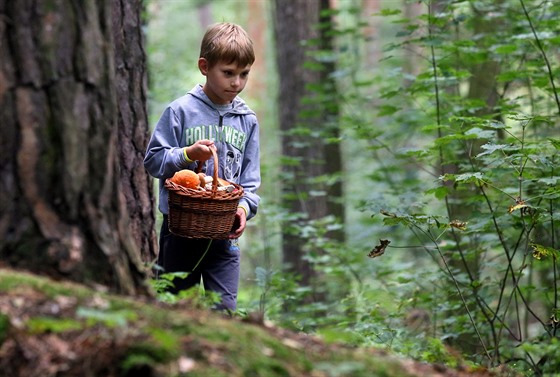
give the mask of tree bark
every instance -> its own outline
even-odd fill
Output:
[[[341,200],[344,196],[344,192],[341,173],[343,169],[341,146],[339,141],[341,137],[339,121],[340,114],[339,93],[336,80],[332,77],[332,73],[337,69],[335,60],[323,63],[324,69],[320,71],[319,81],[323,87],[326,103],[321,104],[322,109],[321,113],[322,120],[318,123],[320,128],[323,128],[321,134],[323,139],[328,140],[324,146],[324,174],[332,176],[339,176],[332,183],[327,185],[326,190],[327,194],[326,198],[327,210],[327,214],[334,216],[341,224],[345,223],[346,216],[344,202]],[[334,19],[329,11],[331,7],[330,0],[321,0],[319,21],[322,26],[320,29],[320,41],[321,49],[326,52],[333,52],[335,48],[335,44],[333,35],[334,23]],[[328,236],[340,242],[345,242],[345,237],[344,228],[328,232]]]
[[[309,189],[303,183],[304,178],[315,175],[314,170],[316,166],[311,166],[310,162],[321,158],[313,155],[320,149],[311,147],[308,142],[290,132],[304,122],[300,115],[303,110],[302,100],[305,96],[310,94],[305,87],[307,83],[318,81],[318,74],[304,68],[304,63],[306,59],[305,50],[301,44],[304,40],[318,37],[317,32],[311,27],[318,22],[319,6],[319,1],[297,0],[275,0],[275,36],[277,44],[277,61],[279,77],[279,117],[280,131],[282,135],[282,155],[293,159],[293,163],[283,163],[282,174],[288,178],[283,182],[282,195],[283,201],[288,211],[293,214],[302,213],[306,214],[319,212],[321,203],[316,200],[305,200]],[[283,226],[282,245],[283,261],[288,270],[301,276],[303,285],[309,285],[313,271],[309,263],[303,258],[302,241],[299,235],[294,233],[297,229],[297,224],[295,229],[289,230]],[[323,206],[321,212],[326,212]]]
[[[321,39],[322,35],[318,27],[322,6],[329,6],[328,1],[289,0],[275,0],[275,35],[277,46],[277,63],[279,75],[279,121],[282,138],[282,155],[287,159],[282,165],[282,199],[288,212],[297,218],[286,223],[283,227],[282,241],[283,261],[288,270],[301,277],[301,285],[312,286],[318,275],[305,257],[309,251],[309,239],[299,234],[299,230],[311,221],[324,218],[329,215],[337,216],[343,221],[344,211],[338,200],[342,194],[342,183],[338,182],[330,186],[320,182],[319,178],[331,173],[339,173],[341,168],[340,149],[338,144],[328,144],[326,140],[337,137],[338,133],[336,117],[338,111],[331,106],[328,111],[321,95],[327,90],[320,93],[309,88],[311,84],[315,86],[333,84],[326,79],[328,73],[307,69],[305,63],[311,59],[310,54],[320,48],[331,48],[331,39]],[[315,291],[315,298],[320,300],[322,296],[321,291]],[[340,233],[329,236],[343,239]],[[328,105],[336,105],[329,96]],[[312,250],[319,253],[323,250]]]
[[[153,179],[149,176],[144,168],[143,161],[145,150],[150,138],[147,108],[147,59],[144,47],[145,39],[142,30],[143,23],[141,18],[142,6],[142,0],[113,0],[113,30],[115,51],[116,89],[118,105],[118,139],[120,166],[120,180],[126,201],[126,206],[130,219],[130,232],[140,252],[142,260],[146,263],[154,260],[157,248],[157,236],[155,232],[155,227]]]
[[[34,272],[81,282],[102,284],[117,292],[129,294],[146,292],[145,283],[146,272],[140,251],[147,261],[155,254],[153,195],[149,178],[142,168],[141,162],[148,136],[145,102],[146,73],[140,19],[141,2],[59,0],[48,2],[25,1],[0,2],[0,121],[3,130],[0,152],[3,197],[0,218],[0,258],[10,266],[27,269]]]

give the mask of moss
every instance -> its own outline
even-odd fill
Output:
[[[151,376],[151,371],[155,368],[157,364],[156,360],[145,354],[135,354],[135,353],[127,356],[120,366],[120,375],[125,376]]]
[[[120,365],[121,375],[127,376],[152,375],[141,371],[150,371],[158,368],[159,365],[165,365],[178,358],[180,355],[181,346],[176,335],[161,329],[150,329],[151,336],[146,340],[130,345],[126,352],[126,355]]]
[[[70,296],[78,298],[92,297],[92,290],[80,285],[68,282],[55,282],[40,276],[26,273],[0,269],[0,292],[6,292],[18,289],[24,287],[29,287],[41,292],[51,299],[57,296]]]
[[[273,359],[261,359],[257,360],[249,366],[243,371],[243,376],[252,377],[290,377],[291,375],[287,368],[279,362]]]
[[[36,318],[31,318],[26,322],[26,326],[29,331],[34,334],[41,333],[49,332],[56,333],[61,333],[67,331],[78,330],[83,328],[84,326],[81,322],[72,319],[64,318],[42,317],[34,317]]]
[[[3,343],[7,338],[10,326],[10,318],[6,315],[0,313],[0,345],[4,344]]]
[[[207,311],[170,305],[101,293],[73,283],[52,281],[41,277],[0,269],[0,302],[8,303],[24,299],[26,304],[18,308],[10,304],[2,306],[15,311],[0,314],[0,341],[5,340],[9,333],[11,315],[27,317],[27,326],[18,333],[19,341],[26,341],[20,337],[29,337],[31,344],[37,344],[46,338],[69,347],[73,352],[72,364],[95,360],[96,370],[119,370],[120,376],[178,376],[181,357],[195,361],[188,372],[188,376],[239,377],[254,376],[267,377],[302,376],[325,376],[332,372],[341,377],[378,376],[406,376],[405,368],[396,360],[367,351],[326,344],[308,347],[301,336],[292,337],[287,331],[280,337],[268,329]],[[58,302],[73,303],[54,314],[45,315],[42,311],[50,307],[49,299],[54,305]],[[31,364],[17,365],[30,371],[37,367]],[[40,337],[55,332],[55,338]],[[28,360],[35,360],[32,354]]]
[[[178,357],[181,347],[179,336],[164,329],[158,328],[153,328],[149,330],[151,337],[148,347],[144,347],[152,352],[159,355],[159,359],[163,361],[174,357]]]

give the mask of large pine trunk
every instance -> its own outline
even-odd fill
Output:
[[[151,181],[143,169],[142,158],[148,137],[146,109],[146,64],[140,18],[142,1],[110,0],[97,1],[60,0],[51,2],[37,1],[0,1],[0,122],[2,129],[0,152],[1,197],[0,212],[0,256],[7,265],[61,278],[106,285],[114,291],[129,294],[145,292],[146,262],[153,258],[156,249]]]

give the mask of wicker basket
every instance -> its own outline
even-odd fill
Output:
[[[221,239],[227,239],[232,229],[234,222],[239,200],[243,195],[243,188],[239,185],[232,183],[236,189],[232,192],[221,191],[217,190],[219,164],[216,151],[212,149],[214,164],[212,191],[190,189],[176,184],[169,179],[164,182],[169,193],[168,198],[169,209],[168,224],[170,232],[178,236],[190,238]],[[200,172],[203,164],[199,162],[196,172]]]

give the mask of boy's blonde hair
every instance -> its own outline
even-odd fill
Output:
[[[210,67],[220,62],[228,64],[235,63],[239,66],[243,67],[254,63],[255,57],[253,47],[253,42],[245,30],[238,25],[230,23],[216,23],[208,28],[201,42],[200,58],[206,58]]]

